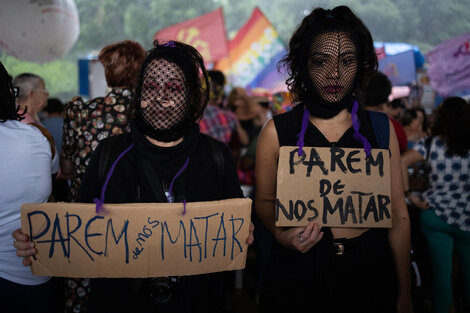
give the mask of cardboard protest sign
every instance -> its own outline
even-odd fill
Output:
[[[276,226],[304,226],[313,221],[321,225],[336,227],[391,227],[391,198],[390,175],[390,158],[388,150],[380,149],[372,149],[371,156],[367,159],[363,149],[340,148],[336,147],[324,148],[304,147],[302,157],[298,156],[298,147],[292,146],[280,147],[277,178],[276,215]]]
[[[102,216],[96,215],[95,204],[66,203],[23,204],[21,209],[22,231],[30,236],[35,243],[38,253],[32,258],[32,271],[34,275],[73,277],[144,277],[189,275],[241,269],[245,267],[247,248],[246,240],[249,234],[251,207],[251,199],[231,199],[219,201],[186,203],[186,214],[183,214],[183,203],[159,204],[152,203],[130,204],[105,204],[106,213]]]

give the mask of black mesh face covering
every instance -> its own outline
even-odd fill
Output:
[[[159,132],[164,131],[171,131],[177,128],[189,118],[189,101],[188,92],[185,77],[181,69],[175,64],[164,59],[158,59],[152,61],[148,66],[144,75],[144,79],[141,96],[141,115],[146,124],[154,130]]]
[[[308,73],[310,80],[308,88],[311,90],[313,100],[311,104],[313,111],[317,111],[315,115],[327,118],[333,116],[352,103],[352,94],[354,90],[358,67],[357,49],[354,43],[348,34],[344,32],[337,31],[320,34],[315,37],[311,46],[311,54],[308,61]]]

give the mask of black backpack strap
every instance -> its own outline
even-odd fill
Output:
[[[155,197],[156,197],[157,202],[163,203],[167,203],[169,201],[168,200],[163,189],[163,185],[151,163],[149,160],[139,155],[139,159],[141,162],[144,173],[153,192]]]
[[[108,166],[110,162],[112,150],[118,136],[119,135],[114,135],[116,136],[111,136],[100,142],[100,143],[102,147],[102,152],[100,156],[99,162],[98,175],[98,180],[100,187],[104,184]]]
[[[213,157],[216,164],[218,175],[221,180],[223,180],[225,176],[225,162],[221,147],[222,142],[221,142],[210,136],[206,135],[204,135],[208,140],[209,145],[211,150],[211,154]]]
[[[377,141],[379,149],[389,149],[390,134],[389,119],[387,114],[380,112],[372,111],[368,111],[373,130]]]

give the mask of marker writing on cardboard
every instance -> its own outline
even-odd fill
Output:
[[[208,249],[212,248],[212,258],[216,256],[218,250],[225,258],[227,251],[227,244],[229,244],[230,250],[230,258],[234,260],[235,250],[241,253],[243,252],[243,248],[237,236],[244,223],[244,218],[236,218],[232,215],[227,219],[224,213],[215,213],[210,215],[198,217],[194,217],[185,222],[181,220],[169,227],[168,222],[156,220],[149,217],[147,219],[147,224],[143,226],[142,231],[137,235],[135,248],[133,250],[133,259],[138,259],[145,249],[145,243],[160,229],[160,256],[163,261],[165,258],[165,248],[168,244],[173,245],[182,242],[182,256],[189,259],[190,263],[194,259],[199,262],[208,258]],[[213,238],[209,238],[208,233],[210,222],[213,226],[217,226],[217,235]],[[229,236],[227,236],[227,232],[226,223],[230,228]],[[175,224],[177,227],[177,231],[175,231]],[[223,245],[218,249],[219,244]]]
[[[361,173],[364,169],[366,175],[371,176],[371,167],[376,167],[381,178],[384,174],[384,161],[383,152],[379,151],[374,159],[372,153],[368,158],[364,159],[356,157],[360,152],[360,150],[354,150],[347,153],[344,149],[337,147],[330,148],[330,166],[325,165],[325,161],[322,160],[316,149],[312,147],[309,154],[310,156],[308,161],[305,153],[300,157],[298,157],[298,148],[291,150],[289,154],[289,174],[294,175],[296,166],[303,166],[307,167],[306,173],[306,177],[310,177],[313,167],[318,167],[325,176],[329,174],[337,171],[337,169],[344,173],[348,173],[348,171],[353,174]],[[362,160],[364,164],[360,164]]]
[[[129,255],[128,232],[129,220],[124,220],[120,231],[116,232],[112,217],[105,221],[103,216],[95,216],[86,220],[83,238],[77,238],[76,232],[83,226],[82,219],[79,215],[66,213],[63,217],[56,213],[54,219],[51,232],[51,220],[47,213],[40,210],[28,212],[27,216],[29,224],[29,232],[31,240],[36,242],[36,244],[50,244],[48,258],[54,257],[55,245],[60,244],[64,257],[71,258],[71,245],[72,241],[86,253],[90,260],[94,261],[95,257],[103,255],[107,256],[109,251],[108,242],[110,237],[114,238],[109,242],[113,242],[117,245],[120,245],[124,250],[125,262],[129,264]],[[92,247],[89,239],[93,237],[100,237],[104,236],[100,252],[96,247]],[[33,235],[32,220],[33,216],[37,225],[44,225],[41,232]],[[94,228],[105,229],[104,233],[100,232],[91,233],[91,226],[97,226]],[[66,232],[62,232],[61,223],[61,219],[65,219]],[[75,225],[71,227],[72,221],[74,219]],[[38,221],[41,217],[43,222]],[[102,223],[106,223],[104,228]]]

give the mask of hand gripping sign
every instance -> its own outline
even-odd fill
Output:
[[[96,215],[95,204],[66,203],[23,204],[21,209],[22,231],[30,236],[39,252],[32,258],[32,271],[34,275],[73,277],[142,277],[190,275],[240,269],[244,268],[247,254],[246,240],[249,234],[251,207],[251,199],[229,199],[229,200],[187,203],[184,215],[182,203],[106,204],[106,215]]]
[[[303,147],[303,153],[300,157],[297,146],[284,146],[280,148],[277,178],[277,192],[275,209],[276,217],[276,226],[304,226],[313,221],[321,225],[336,227],[364,227],[368,228],[379,227],[390,228],[392,223],[390,174],[390,159],[388,150],[380,149],[372,149],[370,156],[366,157],[363,149],[341,148],[335,147],[329,148]]]

